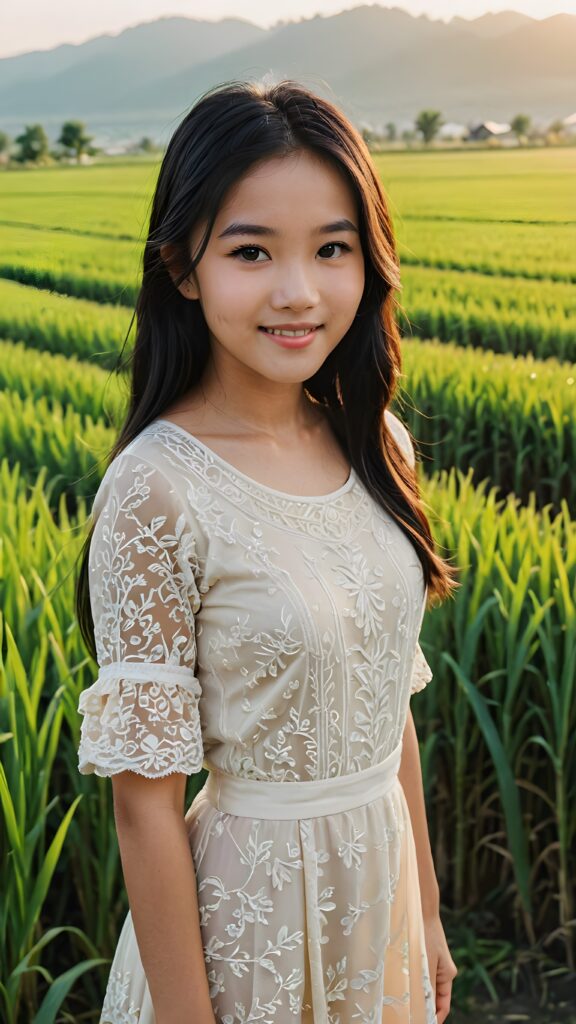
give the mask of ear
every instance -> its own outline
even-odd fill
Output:
[[[181,275],[181,270],[177,262],[177,254],[176,247],[172,244],[166,243],[160,246],[161,257],[164,262],[173,282],[185,299],[199,299],[199,294],[195,272],[193,272],[176,286],[176,282]]]

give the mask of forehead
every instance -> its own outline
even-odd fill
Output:
[[[315,223],[344,216],[354,217],[356,205],[354,192],[343,171],[328,159],[306,150],[302,150],[285,156],[275,156],[262,161],[249,170],[230,190],[219,211],[216,225],[221,226],[232,215],[259,221],[266,224],[279,223],[294,224],[295,220],[307,220],[313,215]]]

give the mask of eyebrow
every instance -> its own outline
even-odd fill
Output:
[[[216,237],[221,238],[239,235],[266,236],[278,237],[280,233],[276,229],[261,225],[238,222],[233,222],[221,233]],[[328,234],[345,231],[357,233],[358,235],[358,230],[352,222],[346,218],[342,218],[331,223],[313,229],[312,234]]]

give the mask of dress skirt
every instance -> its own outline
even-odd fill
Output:
[[[379,765],[345,776],[308,782],[276,783],[235,777],[219,771],[212,772],[185,815],[196,874],[205,963],[216,1024],[436,1024],[433,990],[428,968],[415,845],[408,806],[398,776],[401,744]],[[130,911],[127,912],[112,964],[99,1024],[157,1024],[139,952]]]

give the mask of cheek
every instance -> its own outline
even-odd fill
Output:
[[[247,287],[247,282],[237,272],[224,270],[220,267],[210,278],[210,286],[203,289],[203,299],[206,319],[212,322],[213,326],[219,325],[225,328],[233,328],[237,331],[239,323],[243,316],[249,314],[254,304],[253,288]]]
[[[363,252],[358,249],[356,249],[345,257],[345,262],[341,263],[334,275],[336,288],[344,296],[348,298],[358,293],[363,291],[365,276],[365,265]]]
[[[353,268],[350,273],[343,275],[338,282],[338,286],[334,293],[334,298],[338,308],[342,311],[342,314],[347,316],[355,312],[361,300],[364,289],[365,279],[363,266]]]

